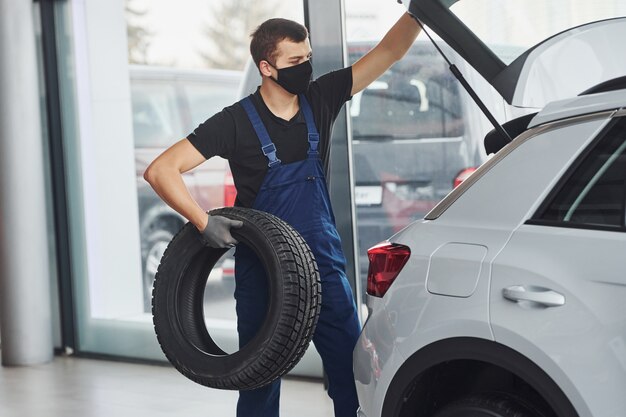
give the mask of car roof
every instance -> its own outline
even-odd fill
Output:
[[[528,128],[554,121],[581,115],[595,113],[603,111],[614,110],[626,108],[626,89],[598,93],[586,95],[550,102],[530,121]]]
[[[216,80],[222,82],[229,82],[238,83],[242,76],[243,72],[241,71],[214,69],[186,69],[162,66],[143,65],[137,64],[130,64],[129,69],[131,79],[156,80],[180,80],[199,81]]]

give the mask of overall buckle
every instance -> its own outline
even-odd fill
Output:
[[[310,149],[308,152],[309,155],[316,154],[318,153],[319,135],[320,134],[314,133],[309,133],[308,136],[308,140],[310,145]]]

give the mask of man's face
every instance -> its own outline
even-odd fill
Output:
[[[274,64],[277,68],[283,68],[297,65],[309,59],[312,54],[312,50],[308,38],[303,41],[304,42],[297,43],[287,39],[280,41],[277,46],[276,61]]]
[[[260,68],[263,75],[277,77],[277,68],[280,69],[297,65],[311,58],[312,54],[312,50],[308,38],[301,42],[297,43],[287,39],[284,39],[278,43],[277,48],[275,62],[270,63],[266,60],[261,61]]]

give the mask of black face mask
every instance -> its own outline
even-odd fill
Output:
[[[290,93],[295,95],[305,93],[308,89],[311,80],[312,72],[312,65],[309,59],[300,64],[293,66],[279,69],[273,66],[278,72],[278,80],[271,75],[270,78]]]

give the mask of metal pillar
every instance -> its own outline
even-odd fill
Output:
[[[41,127],[33,6],[31,1],[0,0],[0,325],[2,365],[29,365],[43,363],[51,360],[53,355],[50,294],[43,150]]]
[[[342,109],[335,122],[331,145],[329,173],[330,193],[338,230],[342,240],[343,250],[347,260],[346,271],[358,305],[361,305],[361,298],[359,262],[355,216],[355,208],[353,202],[352,166],[351,133],[346,110],[347,106]],[[343,32],[344,16],[344,0],[304,0],[305,19],[309,29],[312,48],[314,52],[314,78],[329,71],[341,68],[347,65],[347,54]]]

